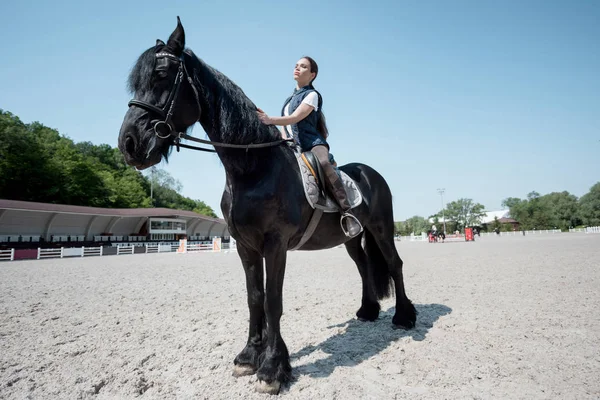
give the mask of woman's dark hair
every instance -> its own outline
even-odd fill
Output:
[[[326,120],[321,107],[319,107],[317,119],[317,129],[322,135],[326,140],[328,136],[328,130],[326,124]],[[308,56],[301,57],[308,60],[310,65],[310,72],[315,72],[315,77],[309,84],[314,90],[314,86],[312,84],[318,75],[318,65],[314,59]]]

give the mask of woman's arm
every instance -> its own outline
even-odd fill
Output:
[[[300,121],[307,117],[314,109],[314,107],[305,103],[301,103],[299,107],[289,116],[275,117],[270,117],[259,109],[258,114],[259,119],[266,125],[278,125],[282,126],[295,124]]]

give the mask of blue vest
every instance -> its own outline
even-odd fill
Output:
[[[319,116],[318,112],[313,110],[307,117],[295,124],[291,125],[292,132],[294,137],[294,141],[298,144],[303,152],[311,150],[314,146],[321,145],[325,145],[329,150],[329,146],[324,137],[319,132],[317,129],[317,124]],[[320,110],[322,106],[322,98],[319,92],[316,91],[312,85],[309,85],[293,91],[294,92],[284,103],[281,113],[283,117],[286,105],[289,103],[289,114],[291,115],[300,105],[306,96],[311,92],[316,92],[318,97],[318,106]]]

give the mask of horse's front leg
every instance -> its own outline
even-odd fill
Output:
[[[266,338],[266,347],[263,362],[256,373],[259,380],[257,391],[273,394],[278,393],[281,385],[291,379],[291,368],[288,351],[280,332],[280,320],[283,308],[282,301],[282,293],[286,263],[287,249],[280,235],[266,235],[264,248],[266,271],[266,293],[264,307],[267,325]]]
[[[247,248],[238,242],[237,249],[245,272],[247,293],[247,299],[249,311],[249,331],[247,343],[245,347],[236,357],[234,361],[234,376],[240,376],[254,374],[260,365],[265,348],[265,344],[262,330],[266,328],[264,308],[263,309],[264,297],[263,260],[260,254],[253,250]]]

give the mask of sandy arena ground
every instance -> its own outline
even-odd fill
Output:
[[[404,261],[407,292],[419,311],[417,327],[411,331],[392,330],[393,300],[384,300],[379,321],[361,324],[353,317],[360,303],[360,277],[343,247],[319,252],[290,252],[285,285],[282,333],[290,351],[295,381],[279,395],[286,399],[599,399],[600,391],[600,235],[566,234],[552,236],[479,238],[476,242],[435,244],[402,242],[397,245]],[[236,253],[112,256],[93,258],[0,263],[0,398],[5,399],[241,399],[274,399],[254,391],[255,376],[236,379],[231,375],[233,358],[244,347],[247,331],[247,309],[243,272]]]

